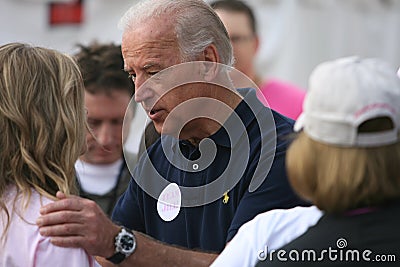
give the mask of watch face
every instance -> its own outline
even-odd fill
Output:
[[[122,229],[122,230],[117,237],[116,242],[116,250],[126,255],[132,254],[136,247],[136,241],[133,234],[132,233],[127,231],[124,229]]]
[[[128,235],[125,235],[121,237],[120,244],[123,252],[130,252],[134,246],[134,241],[132,236]]]

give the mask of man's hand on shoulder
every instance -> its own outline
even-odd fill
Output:
[[[93,201],[75,196],[67,196],[61,192],[57,192],[58,201],[43,206],[40,211],[41,215],[36,222],[40,229],[40,235],[51,237],[51,242],[55,245],[63,247],[80,247],[86,250],[89,254],[109,258],[114,252],[114,239],[119,231],[120,227],[116,225],[106,216],[98,205]]]

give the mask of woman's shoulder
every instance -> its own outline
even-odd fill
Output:
[[[42,195],[32,188],[29,195],[18,192],[15,186],[12,186],[8,188],[6,195],[4,199],[10,216],[10,222],[8,232],[8,236],[16,234],[17,235],[22,236],[31,242],[35,243],[40,242],[43,238],[39,233],[36,221],[40,215],[40,208],[45,205],[54,201]]]
[[[65,266],[92,266],[98,266],[93,257],[89,256],[83,249],[77,248],[65,248],[56,246],[52,244],[50,238],[40,234],[36,221],[40,215],[40,208],[45,205],[54,201],[54,200],[42,195],[37,191],[32,189],[28,203],[22,194],[18,196],[15,188],[8,192],[8,206],[12,215],[9,228],[7,233],[6,250],[8,255],[2,255],[5,257],[12,258],[22,264],[17,266],[24,266],[23,263],[26,262],[35,261],[37,266]],[[34,257],[31,259],[28,257]]]

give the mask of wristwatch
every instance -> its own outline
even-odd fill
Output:
[[[120,263],[126,258],[134,252],[136,248],[136,239],[132,231],[124,227],[122,227],[120,231],[115,238],[115,253],[116,254],[106,259],[115,264],[119,264]]]

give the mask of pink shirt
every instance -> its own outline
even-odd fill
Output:
[[[261,85],[260,89],[263,95],[267,101],[270,108],[292,119],[296,120],[302,111],[302,106],[306,91],[292,85],[275,79],[271,79]],[[264,104],[265,102],[259,94],[260,99]]]
[[[100,265],[95,261],[93,257],[87,254],[83,249],[73,248],[63,248],[51,244],[49,238],[41,236],[38,228],[35,222],[39,215],[39,211],[40,207],[53,201],[40,195],[32,189],[32,193],[28,208],[25,210],[22,209],[22,200],[20,196],[17,201],[14,209],[12,209],[12,201],[16,195],[16,191],[15,187],[10,187],[6,194],[5,198],[6,204],[11,215],[11,219],[5,242],[0,243],[0,266],[15,267],[40,267],[44,266],[71,267],[99,267]],[[0,236],[4,229],[4,223],[0,219]],[[0,215],[5,218],[5,212],[0,209]]]

